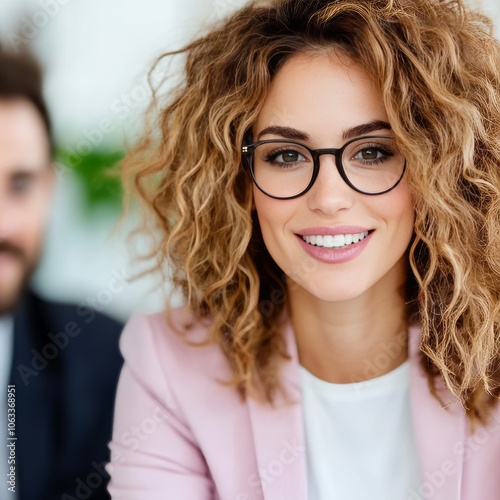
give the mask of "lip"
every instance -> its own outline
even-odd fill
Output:
[[[328,227],[311,227],[300,230],[295,233],[296,235],[301,236],[327,235],[331,235],[333,236],[341,234],[352,234],[361,233],[367,231],[371,231],[371,229],[358,226],[344,226]]]
[[[308,244],[303,240],[302,236],[308,236],[321,234],[324,235],[349,234],[361,232],[370,230],[352,226],[340,226],[335,228],[310,228],[303,232],[295,234],[300,244],[306,253],[317,261],[328,264],[339,264],[351,261],[358,257],[366,247],[375,231],[372,231],[361,241],[354,243],[343,248],[330,248],[318,247]],[[322,232],[328,229],[330,232]]]

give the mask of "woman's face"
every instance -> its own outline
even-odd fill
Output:
[[[321,300],[332,302],[354,299],[383,286],[384,281],[394,283],[391,278],[404,276],[406,253],[413,231],[414,217],[411,197],[405,178],[392,190],[382,195],[370,196],[356,192],[343,181],[335,165],[335,156],[323,154],[320,161],[319,175],[311,189],[298,198],[286,200],[273,199],[267,196],[254,185],[254,202],[266,247],[277,264],[301,290]],[[346,58],[323,54],[309,55],[295,55],[287,61],[275,77],[253,130],[254,140],[281,139],[295,139],[312,148],[340,148],[350,138],[363,135],[379,135],[388,136],[392,134],[381,96],[364,70]],[[335,239],[335,248],[330,248],[332,235]],[[310,239],[312,235],[323,237]]]

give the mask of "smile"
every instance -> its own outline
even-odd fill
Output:
[[[364,232],[349,234],[323,235],[318,235],[302,236],[302,239],[307,243],[314,246],[326,248],[342,248],[359,242],[365,239],[368,235],[370,231],[364,231]]]

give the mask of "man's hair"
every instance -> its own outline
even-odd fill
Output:
[[[490,20],[468,8],[462,0],[261,0],[252,2],[180,52],[186,55],[184,81],[164,104],[158,120],[124,164],[125,180],[139,193],[162,234],[155,255],[160,269],[167,265],[174,285],[182,291],[195,318],[211,317],[213,341],[220,343],[234,372],[233,382],[243,396],[262,393],[269,402],[280,385],[280,368],[287,356],[281,323],[288,293],[286,279],[267,251],[252,206],[252,182],[242,164],[241,147],[259,113],[275,74],[293,54],[338,51],[357,63],[372,77],[387,111],[392,131],[408,163],[406,178],[414,199],[415,217],[414,237],[409,253],[410,277],[416,284],[411,298],[421,326],[422,363],[436,395],[435,381],[441,379],[474,418],[484,418],[500,393],[500,147],[500,47],[494,36]]]
[[[50,117],[43,96],[43,74],[40,66],[33,56],[28,51],[22,51],[18,53],[14,53],[0,46],[0,100],[25,99],[32,103],[38,111],[43,121],[47,134],[50,145],[51,153],[54,150]]]

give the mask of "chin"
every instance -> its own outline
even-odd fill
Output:
[[[325,286],[318,287],[314,286],[300,285],[307,293],[322,301],[336,303],[350,301],[355,299],[367,292],[368,288],[367,286],[362,286],[358,283],[354,286],[345,283],[340,286],[330,283],[324,283]]]
[[[17,306],[22,296],[25,292],[27,288],[29,279],[31,277],[32,271],[27,272],[17,280],[5,286],[0,286],[2,293],[0,293],[0,316],[2,315],[11,313]]]

